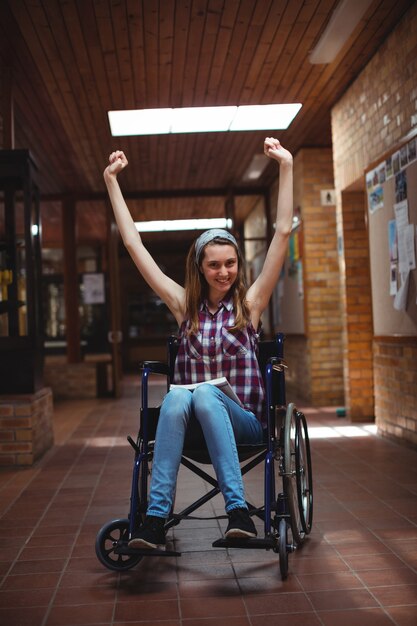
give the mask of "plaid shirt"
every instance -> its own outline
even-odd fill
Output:
[[[262,422],[264,393],[264,386],[258,362],[256,356],[259,337],[251,323],[241,330],[231,332],[229,328],[234,327],[235,319],[232,301],[226,299],[219,302],[219,308],[214,315],[209,312],[206,301],[201,304],[199,315],[199,333],[190,335],[186,332],[189,327],[189,321],[185,320],[180,327],[179,336],[179,349],[175,365],[174,380],[175,384],[186,384],[203,382],[208,380],[225,376],[246,409],[252,411]]]

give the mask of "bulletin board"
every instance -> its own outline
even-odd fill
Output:
[[[374,334],[378,336],[417,336],[417,280],[416,257],[417,195],[417,138],[415,137],[366,173],[366,187],[368,202],[368,222]]]

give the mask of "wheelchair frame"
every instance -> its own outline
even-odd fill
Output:
[[[219,539],[211,545],[218,548],[267,549],[279,553],[279,563],[282,580],[288,576],[288,554],[301,546],[312,527],[313,505],[313,490],[310,448],[306,418],[292,403],[286,405],[284,346],[284,334],[278,333],[273,341],[260,341],[259,360],[265,383],[267,428],[263,445],[237,445],[243,476],[264,460],[264,505],[259,508],[247,502],[251,514],[264,521],[264,537],[245,539]],[[168,363],[146,361],[142,363],[141,415],[139,433],[135,442],[129,435],[127,438],[135,453],[128,518],[116,519],[105,524],[98,532],[95,545],[97,557],[104,566],[114,571],[125,571],[135,566],[146,556],[181,556],[180,552],[169,550],[149,550],[129,548],[128,543],[130,537],[143,520],[146,513],[148,497],[148,483],[153,452],[153,443],[150,439],[156,429],[159,408],[149,407],[148,394],[148,381],[151,374],[165,375],[167,382],[167,391],[172,380],[178,340],[172,336],[168,342]],[[211,463],[207,450],[201,451],[183,449],[181,463],[212,486],[211,490],[177,514],[172,511],[165,525],[166,530],[178,524],[220,492],[217,481],[194,463]],[[282,491],[277,493],[276,474],[282,479]]]

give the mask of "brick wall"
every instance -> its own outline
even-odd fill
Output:
[[[53,443],[53,427],[52,423],[53,407],[52,393],[49,388],[45,388],[34,394],[14,396],[0,396],[0,466],[32,465]]]
[[[52,388],[53,394],[55,399],[74,399],[93,398],[97,397],[96,364],[92,362],[68,363],[65,356],[49,356],[45,358],[44,377],[45,384]]]
[[[375,399],[376,424],[380,433],[392,438],[403,440],[417,446],[417,396],[416,392],[417,384],[417,341],[407,344],[379,339],[375,339],[374,344],[374,371],[375,385],[378,392]]]
[[[382,358],[379,340],[374,340],[372,364],[369,368],[365,362],[354,363],[351,351],[357,337],[358,341],[355,351],[363,349],[369,354],[369,318],[370,295],[365,276],[361,275],[361,283],[349,293],[355,273],[354,252],[355,233],[349,233],[353,222],[359,215],[352,218],[350,191],[365,188],[364,170],[417,131],[417,3],[414,3],[395,29],[380,48],[367,66],[332,110],[332,128],[335,186],[337,194],[337,222],[338,234],[344,241],[344,257],[340,265],[343,289],[342,296],[346,305],[343,334],[344,338],[345,372],[349,379],[346,384],[350,394],[348,401],[350,407],[354,406],[353,382],[363,383],[367,398],[362,398],[363,408],[369,403],[370,387],[369,372],[374,369],[375,418],[380,432],[411,441],[410,433],[415,432],[415,416],[411,410],[405,415],[405,405],[394,392],[392,376],[397,380],[413,380],[410,389],[417,389],[417,375],[410,365],[407,349],[413,351],[413,346],[405,346],[398,340],[390,339],[389,348],[384,344],[384,350],[395,355],[395,371],[384,376],[380,365]],[[417,405],[417,391],[409,392],[415,396],[406,402]],[[362,220],[359,236],[363,238],[363,224]],[[355,292],[356,301],[350,297]],[[368,265],[366,259],[362,259],[364,265]],[[356,271],[361,264],[358,259]],[[369,413],[369,406],[363,412]]]

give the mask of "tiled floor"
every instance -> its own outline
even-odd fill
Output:
[[[55,406],[55,445],[33,469],[0,470],[0,524],[2,543],[0,554],[0,624],[7,626],[147,626],[242,626],[246,625],[325,626],[416,626],[417,618],[417,452],[380,438],[366,425],[352,427],[347,420],[336,417],[334,409],[302,407],[308,418],[312,449],[314,481],[314,529],[301,550],[290,556],[288,580],[280,580],[278,555],[265,551],[212,549],[212,541],[221,536],[224,520],[184,521],[168,534],[183,555],[177,558],[144,558],[136,568],[122,574],[105,569],[95,556],[94,543],[98,529],[109,520],[127,516],[133,455],[125,435],[137,433],[139,383],[127,378],[122,399],[62,403]],[[182,468],[176,501],[188,502],[204,489],[201,480]],[[261,491],[262,465],[248,475],[246,483],[249,497],[255,501]],[[224,514],[219,496],[204,511]]]

